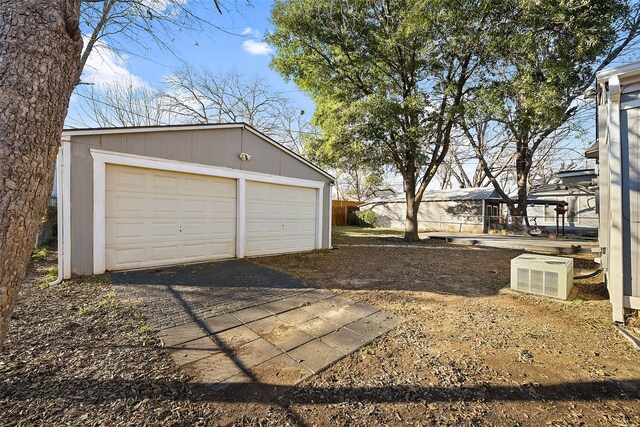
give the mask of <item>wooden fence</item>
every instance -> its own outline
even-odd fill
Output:
[[[348,224],[348,215],[352,212],[358,210],[358,206],[361,202],[354,201],[336,200],[332,200],[332,226],[343,226]]]

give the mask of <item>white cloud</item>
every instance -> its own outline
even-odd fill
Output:
[[[251,27],[247,27],[240,33],[243,35],[247,36],[251,36],[254,38],[258,38],[260,37],[260,33],[258,30],[254,29]]]
[[[131,73],[127,68],[127,56],[120,55],[113,50],[104,42],[98,41],[94,46],[84,67],[81,80],[85,83],[89,83],[99,87],[122,82],[136,86],[144,86],[145,83],[143,79]],[[88,37],[84,36],[85,46],[88,41]]]
[[[249,53],[253,55],[265,55],[269,54],[271,50],[267,43],[254,40],[245,40],[243,43],[243,49]]]

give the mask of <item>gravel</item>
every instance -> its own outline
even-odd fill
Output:
[[[508,269],[498,261],[506,254],[498,251],[427,251],[417,247],[416,252],[357,248],[260,259],[260,263],[294,271],[299,277],[342,294],[346,298],[375,305],[401,318],[399,327],[320,373],[287,390],[268,385],[240,385],[233,391],[214,391],[201,384],[193,384],[175,365],[137,308],[118,301],[107,276],[77,278],[58,286],[45,286],[43,281],[54,266],[54,254],[33,263],[23,287],[0,362],[0,426],[73,426],[134,425],[188,426],[211,425],[246,426],[342,426],[409,425],[473,426],[486,425],[543,426],[640,426],[640,366],[637,352],[611,327],[608,302],[601,297],[602,286],[592,281],[579,285],[585,299],[567,304],[518,294],[499,293],[497,284],[508,281]],[[357,271],[360,280],[392,283],[396,255],[426,266],[435,265],[433,272],[405,271],[396,281],[410,286],[387,286],[387,290],[347,283],[354,272],[329,262],[334,256],[347,257],[352,267],[387,262],[385,270]],[[468,293],[460,283],[447,284],[443,265],[453,260],[467,267],[464,285],[476,288]],[[476,277],[491,277],[483,289]]]
[[[217,408],[189,399],[197,392],[188,382],[188,378],[179,373],[138,311],[133,307],[125,306],[118,302],[106,276],[91,277],[70,281],[58,286],[48,286],[40,279],[53,265],[54,253],[48,259],[32,267],[20,293],[4,349],[0,357],[0,414],[0,424],[10,426],[58,425],[206,425],[219,414]]]

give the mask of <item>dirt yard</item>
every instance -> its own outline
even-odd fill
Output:
[[[561,302],[502,291],[509,279],[509,260],[520,252],[450,245],[436,240],[406,245],[394,231],[339,229],[334,239],[335,250],[255,259],[256,263],[288,272],[314,284],[335,291],[348,298],[373,304],[402,318],[399,328],[290,390],[265,387],[264,392],[231,397],[188,382],[172,363],[135,308],[123,306],[114,297],[106,277],[80,279],[57,288],[42,286],[42,278],[52,266],[52,255],[34,263],[14,316],[5,352],[0,355],[0,424],[9,425],[337,425],[475,425],[539,426],[543,425],[640,426],[640,355],[613,329],[605,287],[596,279],[578,282],[580,292],[577,301]],[[577,268],[590,269],[595,265],[585,256],[576,259]]]

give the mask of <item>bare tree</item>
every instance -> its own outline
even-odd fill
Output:
[[[394,192],[385,180],[385,174],[381,171],[377,171],[356,166],[349,168],[340,168],[333,173],[336,178],[335,187],[337,199],[362,202],[366,201],[378,195],[382,192]]]
[[[178,0],[151,1],[99,0],[0,0],[0,107],[0,249],[0,347],[1,351],[21,282],[24,278],[41,218],[45,210],[52,186],[55,161],[63,125],[72,91],[78,83],[87,60],[98,40],[121,41],[120,47],[129,49],[142,46],[142,32],[149,35],[161,45],[171,42],[165,36],[178,28],[195,29],[210,22],[197,17],[195,2]],[[85,28],[91,33],[83,46],[82,32]],[[211,0],[210,5],[218,5],[217,0]]]
[[[167,90],[165,94],[167,104],[176,116],[176,120],[188,123],[206,123],[245,122],[297,152],[303,152],[305,135],[313,135],[314,131],[301,110],[294,105],[282,92],[275,89],[261,76],[247,76],[235,70],[224,73],[215,73],[207,69],[185,67],[167,78]]]
[[[85,45],[81,57],[77,75],[77,83],[80,82],[82,72],[95,47],[101,42],[108,44],[115,51],[132,54],[136,54],[147,49],[150,37],[153,43],[169,53],[173,53],[172,43],[175,39],[176,30],[186,35],[187,31],[197,32],[202,35],[204,30],[213,27],[223,30],[202,16],[213,6],[221,13],[222,9],[221,3],[217,0],[209,1],[194,0],[190,1],[178,0],[86,0],[81,2],[81,14],[85,39]]]
[[[79,106],[81,113],[82,124],[89,127],[96,125],[102,127],[135,126],[151,126],[171,124],[175,122],[172,112],[162,91],[149,85],[139,85],[132,81],[116,82],[108,85],[104,85],[99,88],[93,87],[88,91],[75,92],[80,99]]]
[[[516,162],[518,155],[517,147],[509,128],[509,123],[492,116],[466,116],[460,122],[460,126],[474,157],[471,163],[475,163],[474,183],[478,186],[492,185],[500,195],[514,217],[523,217],[526,223],[526,197],[522,203],[521,193],[523,188],[528,192],[532,187],[553,182],[559,170],[568,170],[576,167],[576,159],[583,157],[584,148],[587,143],[588,133],[585,128],[591,124],[586,122],[581,112],[588,110],[586,102],[577,100],[574,106],[575,110],[571,114],[562,124],[550,131],[532,146],[528,156],[528,167],[523,181],[522,169],[518,168]],[[460,164],[454,160],[452,168],[459,167],[452,175],[458,178],[463,188],[469,180]],[[518,200],[514,200],[512,195],[514,191],[518,192]],[[525,204],[525,210],[518,209],[518,204]]]
[[[583,36],[583,49],[578,49],[575,44],[581,29],[575,22],[565,26],[559,25],[550,32],[550,37],[537,38],[535,42],[536,54],[529,57],[523,56],[517,63],[487,70],[486,78],[493,74],[495,81],[486,87],[487,91],[477,91],[475,99],[469,101],[466,111],[459,124],[467,137],[486,176],[500,195],[514,218],[523,218],[528,226],[527,209],[527,199],[531,173],[536,164],[540,165],[562,138],[563,130],[582,109],[585,91],[594,83],[596,73],[623,55],[638,42],[640,34],[640,1],[630,0],[615,5],[617,19],[613,22],[603,21],[598,17],[588,17],[592,9],[581,9],[587,12],[586,17],[604,25],[597,39],[591,38],[589,26]],[[479,133],[473,133],[473,118],[478,114],[498,124],[505,132],[515,153],[513,172],[517,189],[516,201],[512,199],[500,184],[481,145]],[[545,21],[539,31],[522,36],[535,38],[542,34],[548,27]],[[583,55],[593,49],[591,54]],[[596,50],[599,42],[602,46]]]
[[[454,137],[446,160],[443,165],[441,183],[443,188],[452,188],[454,185],[461,188],[480,187],[492,185],[476,156],[475,147],[480,151],[497,179],[508,173],[515,155],[508,139],[504,138],[504,132],[497,128],[496,124],[486,118],[473,122],[471,135],[464,132],[457,132]],[[473,141],[468,140],[469,136],[473,137]]]

